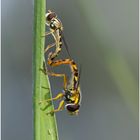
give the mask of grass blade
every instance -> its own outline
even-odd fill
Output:
[[[41,105],[39,103],[40,100],[45,100],[51,98],[51,94],[49,81],[48,77],[39,69],[43,69],[44,53],[44,49],[45,39],[46,38],[42,37],[45,33],[45,16],[46,4],[45,0],[35,0],[34,3],[34,37],[33,56],[33,103],[34,127],[33,125],[34,131],[34,140],[58,140],[58,136],[56,123],[55,114],[53,115],[46,115],[46,112],[48,112],[53,109],[53,105],[52,103],[46,104],[48,103],[45,103]]]

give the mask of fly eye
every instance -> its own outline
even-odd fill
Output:
[[[46,15],[46,20],[49,21],[53,18],[57,17],[55,16],[57,15],[53,12],[50,13]]]
[[[77,111],[80,107],[79,103],[78,105],[76,104],[68,104],[67,103],[66,108],[68,111],[73,112]]]

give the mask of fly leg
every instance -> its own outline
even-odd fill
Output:
[[[45,100],[40,101],[39,103],[46,102],[47,102],[60,99],[63,98],[64,94],[63,93],[59,93],[58,95],[57,93],[57,96],[53,98]]]
[[[44,33],[46,34],[41,36],[43,37],[47,36],[53,33],[55,31],[51,31],[50,32],[46,32]]]
[[[64,83],[64,89],[66,89],[67,83],[67,76],[64,74],[59,74],[51,72],[46,70],[45,66],[45,62],[44,61],[43,68],[44,69],[39,69],[46,75],[48,75],[58,77],[63,77]]]
[[[44,52],[45,54],[48,50],[56,45],[56,43],[51,43],[53,44],[48,45],[46,49],[45,48]]]
[[[64,83],[64,89],[66,89],[67,85],[67,76],[64,74],[60,74],[49,72],[47,72],[48,75],[58,77],[63,77]]]
[[[59,104],[58,108],[51,111],[45,114],[47,114],[47,115],[51,113],[51,114],[57,112],[62,111],[64,108],[64,100],[62,100]]]

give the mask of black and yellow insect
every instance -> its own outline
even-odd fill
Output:
[[[71,58],[69,59],[65,59],[55,60],[55,59],[58,55],[60,52],[62,48],[62,35],[63,27],[61,22],[57,17],[57,15],[53,12],[49,10],[48,9],[48,13],[46,15],[46,23],[48,27],[49,25],[50,32],[47,32],[45,35],[53,34],[51,35],[54,37],[55,43],[52,44],[47,46],[46,50],[45,48],[45,54],[51,47],[55,46],[56,48],[54,52],[50,52],[48,56],[48,60],[47,62],[51,67],[58,66],[63,64],[67,64],[70,66],[72,74],[71,78],[68,83],[67,76],[64,74],[58,74],[51,72],[47,72],[48,75],[59,77],[63,77],[64,81],[64,89],[62,93],[60,93],[55,97],[54,98],[42,101],[40,102],[46,102],[54,100],[62,99],[57,109],[51,111],[50,113],[57,112],[64,109],[64,105],[65,107],[71,115],[75,115],[78,114],[81,102],[81,94],[79,80],[80,82],[80,74],[78,70],[78,68],[75,62]]]

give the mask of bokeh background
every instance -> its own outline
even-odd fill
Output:
[[[69,116],[66,111],[60,112],[56,114],[57,118],[59,134],[60,140],[138,140],[138,0],[75,0],[47,0],[47,9],[52,9],[58,14],[64,26],[65,37],[69,45],[70,53],[77,63],[82,65],[81,85],[82,91],[82,104],[79,116]],[[2,0],[2,140],[32,140],[32,58],[33,36],[33,0]],[[51,78],[53,96],[62,90],[62,79],[56,78]],[[64,71],[68,73],[69,69],[64,66],[60,68],[56,68],[56,71]],[[55,107],[59,104],[55,103]]]

